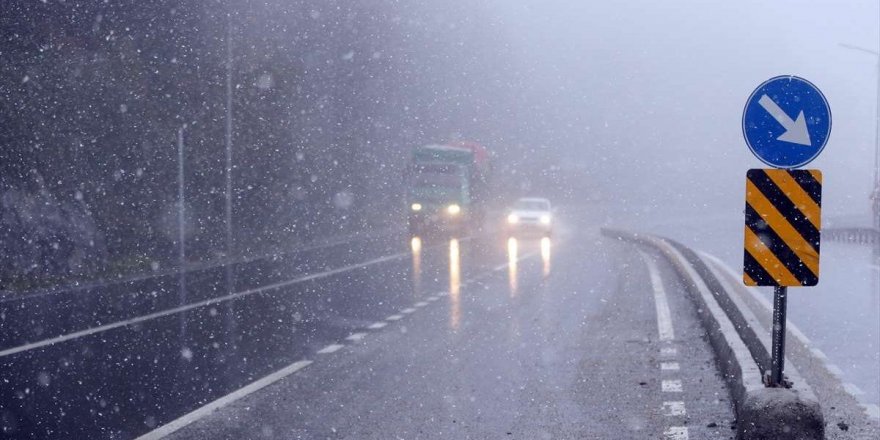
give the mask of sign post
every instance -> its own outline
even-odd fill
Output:
[[[830,134],[831,113],[826,99],[814,85],[801,78],[793,76],[779,76],[760,84],[746,102],[742,122],[743,134],[749,148],[759,160],[775,168],[748,170],[746,178],[746,189],[743,282],[749,286],[774,286],[774,296],[771,365],[766,380],[768,387],[788,387],[784,374],[787,297],[788,286],[815,286],[819,279],[822,173],[818,170],[798,170],[822,153]]]
[[[785,346],[785,333],[787,309],[787,286],[774,286],[774,301],[772,339],[772,363],[769,384],[776,386],[783,383],[784,358]]]

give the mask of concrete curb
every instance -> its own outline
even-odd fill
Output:
[[[811,440],[824,438],[824,420],[818,400],[810,387],[790,364],[786,369],[787,376],[795,385],[789,389],[764,387],[762,380],[762,365],[769,365],[769,351],[749,324],[755,318],[743,312],[721,285],[706,265],[693,251],[668,239],[625,231],[603,228],[602,233],[609,237],[648,247],[659,252],[667,258],[687,286],[692,300],[696,303],[700,318],[717,358],[718,366],[731,391],[737,416],[737,438],[743,440]]]

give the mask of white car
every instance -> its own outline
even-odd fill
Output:
[[[554,220],[553,217],[553,211],[549,200],[542,198],[521,198],[515,202],[508,212],[506,220],[506,229],[508,233],[515,234],[524,233],[539,234],[543,236],[548,236],[552,234]]]

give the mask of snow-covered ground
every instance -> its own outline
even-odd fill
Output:
[[[809,337],[815,348],[821,349],[843,373],[842,379],[849,389],[862,403],[880,405],[880,327],[880,268],[873,264],[871,248],[866,245],[831,242],[823,239],[821,250],[819,286],[804,288],[789,289],[788,319]],[[717,257],[727,264],[735,273],[741,273],[743,253],[743,214],[735,211],[720,213],[705,212],[688,215],[681,213],[657,213],[652,216],[641,215],[635,219],[630,211],[611,209],[605,224],[630,227],[635,230],[662,235]],[[867,224],[868,216],[825,217],[825,223],[846,226]],[[772,288],[757,288],[768,299],[772,298]]]

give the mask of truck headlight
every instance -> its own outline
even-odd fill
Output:
[[[515,214],[510,214],[509,216],[508,214],[507,220],[509,224],[517,224],[519,221],[519,216]]]
[[[461,211],[461,207],[457,204],[452,204],[447,207],[447,212],[451,215],[458,215]]]
[[[411,206],[412,211],[413,211],[417,212],[422,210],[423,206],[419,203],[413,203]]]
[[[544,214],[546,215],[541,215],[539,218],[540,223],[545,225],[549,225],[551,222],[551,217],[552,216]]]

